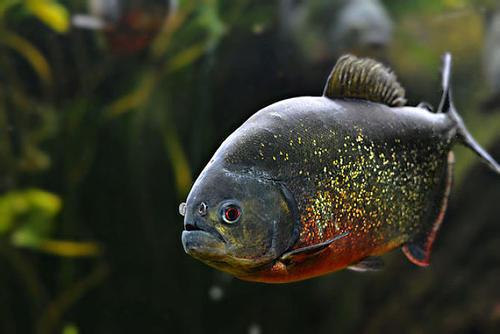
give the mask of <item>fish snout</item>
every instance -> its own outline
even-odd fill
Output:
[[[212,237],[217,239],[221,242],[225,243],[226,241],[225,239],[217,229],[200,217],[186,217],[184,224],[184,229],[183,233],[194,234],[198,234],[203,233],[201,234],[211,235]]]
[[[185,220],[184,225],[184,230],[188,231],[192,231],[201,230],[201,228],[197,225],[196,221],[192,220]]]
[[[190,255],[203,261],[213,259],[222,259],[225,255],[225,240],[217,230],[208,223],[198,217],[192,217],[186,217],[184,224],[184,229],[182,232],[181,239],[183,247],[186,253],[190,254]]]

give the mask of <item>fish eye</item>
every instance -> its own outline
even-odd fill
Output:
[[[201,202],[198,208],[198,212],[201,216],[205,216],[206,215],[207,211],[208,208],[206,203],[202,202]]]
[[[221,216],[223,221],[228,224],[232,224],[236,223],[239,219],[241,215],[241,211],[240,207],[234,204],[227,204],[222,207],[221,214]]]
[[[187,203],[183,202],[181,204],[180,202],[179,208],[179,212],[181,216],[185,216],[186,212],[186,204]]]

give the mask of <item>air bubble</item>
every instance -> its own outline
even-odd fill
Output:
[[[210,298],[214,301],[218,301],[222,299],[224,295],[224,291],[223,290],[220,286],[214,285],[212,286],[211,286],[208,292]]]

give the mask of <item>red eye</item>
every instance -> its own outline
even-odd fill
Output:
[[[225,207],[223,210],[223,219],[226,223],[231,224],[237,222],[241,215],[241,212],[239,208],[233,205],[232,205]]]

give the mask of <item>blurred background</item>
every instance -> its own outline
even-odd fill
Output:
[[[362,274],[344,271],[299,283],[272,285],[242,282],[220,273],[184,254],[180,240],[183,220],[177,211],[192,183],[221,142],[250,115],[266,105],[288,97],[321,94],[327,76],[337,57],[346,52],[375,58],[393,67],[406,90],[410,105],[425,101],[437,106],[441,94],[439,78],[440,56],[447,50],[454,55],[453,82],[456,105],[477,140],[500,160],[500,6],[496,0],[309,0],[252,1],[243,0],[1,0],[0,5],[0,333],[402,333],[500,333],[500,181],[467,150],[456,147],[456,176],[450,206],[435,246],[430,268],[415,268],[399,250],[384,256],[388,268],[378,273]]]

